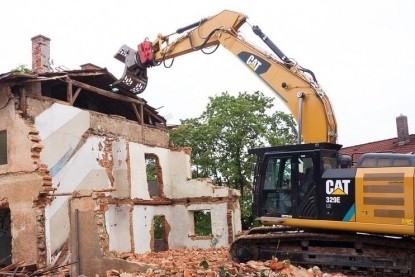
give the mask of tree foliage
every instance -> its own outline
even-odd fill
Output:
[[[31,73],[32,71],[26,66],[28,65],[19,65],[19,66],[11,70],[11,72],[27,73]]]
[[[212,97],[201,117],[182,120],[180,126],[172,130],[170,134],[171,141],[177,146],[190,146],[192,150],[193,177],[209,177],[217,184],[234,188],[240,190],[242,200],[241,204],[243,212],[246,199],[250,199],[251,185],[251,170],[254,157],[248,154],[248,149],[265,146],[290,144],[294,142],[297,136],[296,125],[291,115],[278,111],[272,111],[274,98],[264,96],[261,92],[257,91],[253,93],[244,92],[232,97],[227,91],[218,96]]]

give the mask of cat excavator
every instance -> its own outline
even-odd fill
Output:
[[[135,50],[123,44],[114,57],[125,64],[124,74],[114,85],[135,95],[143,92],[148,84],[147,69],[192,52],[222,46],[240,59],[245,66],[263,80],[288,108],[296,120],[298,129],[298,136],[296,145],[273,146],[248,150],[257,157],[253,177],[253,213],[264,226],[253,228],[235,239],[230,248],[230,255],[235,262],[246,262],[250,260],[287,259],[298,265],[318,265],[323,268],[334,269],[374,276],[415,276],[415,254],[414,199],[415,155],[387,153],[365,153],[355,163],[350,156],[340,155],[341,145],[337,143],[337,124],[331,103],[311,70],[305,68],[286,56],[257,25],[250,25],[253,32],[268,46],[266,51],[245,40],[237,31],[249,18],[244,14],[228,10],[224,10],[216,15],[199,20],[168,35],[159,34],[152,43],[146,38]],[[171,36],[178,34],[178,38],[170,41]]]

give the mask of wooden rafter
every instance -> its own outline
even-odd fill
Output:
[[[82,89],[82,88],[79,87],[75,92],[75,93],[72,98],[72,102],[69,104],[73,105],[73,104],[76,100],[79,94]]]
[[[140,122],[140,123],[142,126],[141,122],[142,122],[141,118],[143,117],[141,113],[141,116],[139,112],[137,109],[137,107],[135,103],[131,103],[132,107],[137,118],[137,121]],[[142,106],[141,104],[140,108]]]
[[[125,96],[117,94],[95,87],[75,80],[71,80],[72,84],[73,85],[78,87],[92,92],[106,97],[126,102],[139,104],[140,105],[144,105],[145,103],[139,100]]]

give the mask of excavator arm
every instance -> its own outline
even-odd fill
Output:
[[[253,215],[263,223],[265,227],[252,228],[245,234],[237,237],[230,247],[231,258],[237,262],[246,262],[250,260],[283,259],[289,258],[292,263],[307,266],[311,264],[323,267],[349,269],[354,274],[389,276],[415,276],[414,203],[414,174],[415,158],[407,155],[377,153],[362,157],[356,167],[351,167],[351,160],[339,155],[340,145],[336,144],[337,136],[337,127],[332,105],[311,71],[302,67],[287,57],[256,25],[251,28],[270,49],[266,52],[243,39],[237,31],[248,20],[244,14],[227,10],[179,29],[175,33],[165,36],[160,34],[153,42],[146,40],[138,45],[138,49],[134,50],[124,45],[114,57],[126,64],[124,74],[116,85],[135,94],[143,92],[147,84],[147,68],[172,62],[174,58],[209,47],[222,46],[237,57],[253,72],[266,83],[286,105],[297,120],[299,131],[298,144],[252,149],[248,152],[257,156],[253,184]],[[183,34],[176,39],[170,41],[172,34]],[[391,185],[397,187],[391,194]]]
[[[325,142],[336,143],[337,137],[337,128],[335,116],[330,102],[311,71],[303,68],[285,56],[278,48],[261,30],[257,25],[252,27],[253,32],[261,38],[274,54],[266,52],[248,42],[238,35],[238,30],[247,20],[246,14],[225,10],[216,15],[179,29],[174,33],[166,36],[159,34],[156,40],[152,43],[148,41],[141,43],[136,51],[124,45],[114,57],[127,64],[125,71],[118,84],[134,93],[141,93],[145,89],[147,82],[147,68],[158,65],[170,59],[209,47],[221,45],[236,56],[252,71],[267,84],[286,105],[296,119],[299,130],[299,136],[298,143],[318,143]],[[170,43],[169,39],[172,34],[188,32]]]

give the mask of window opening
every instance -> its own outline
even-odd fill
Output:
[[[146,175],[150,197],[155,197],[160,196],[161,193],[159,176],[161,176],[161,172],[159,173],[161,166],[160,168],[158,158],[156,155],[152,154],[145,154]]]
[[[198,210],[193,212],[194,226],[194,234],[197,236],[207,236],[212,235],[212,231],[211,214],[210,210]]]

